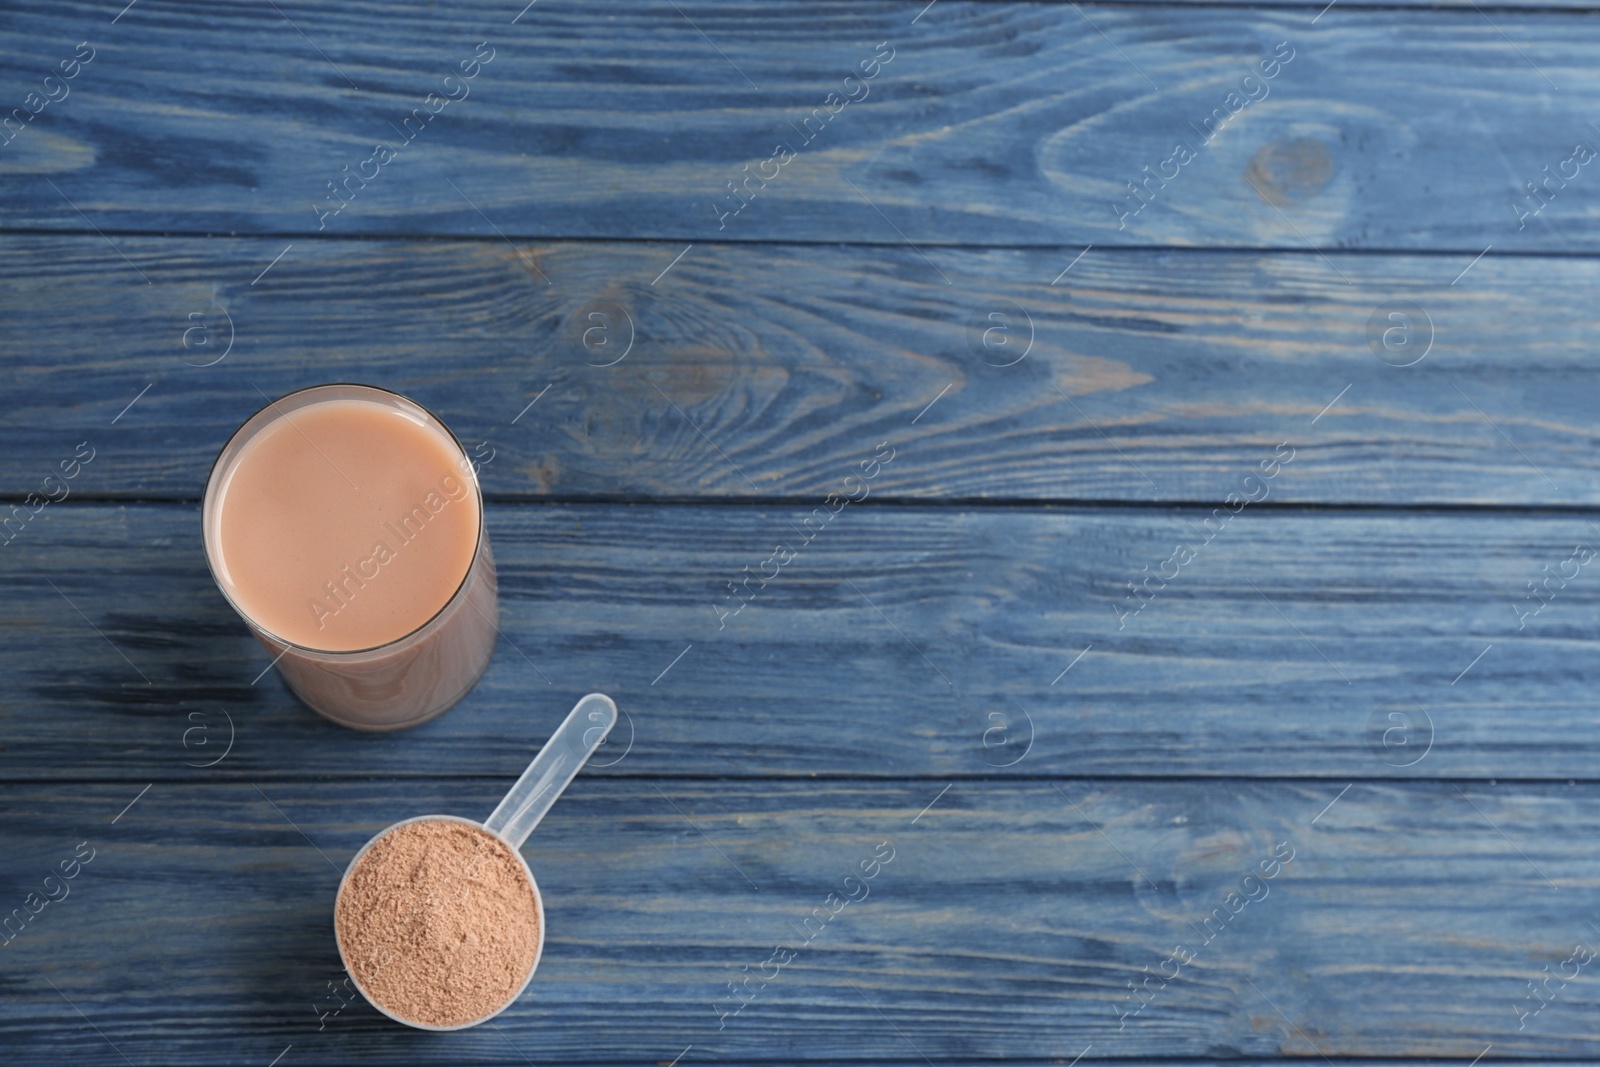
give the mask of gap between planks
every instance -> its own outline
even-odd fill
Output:
[[[431,243],[500,245],[504,237],[464,233],[339,233],[283,230],[241,231],[178,231],[126,227],[89,230],[72,227],[0,227],[0,237],[82,238],[98,242],[105,237],[170,240],[212,240],[346,244],[377,243]],[[1341,256],[1355,259],[1377,257],[1457,258],[1482,254],[1483,249],[1469,246],[1416,248],[1382,246],[1312,249],[1303,245],[1283,246],[1273,245],[1131,244],[1093,246],[1098,254],[1227,255],[1291,256],[1303,258]],[[857,248],[903,251],[905,242],[885,240],[835,240],[773,237],[708,240],[670,234],[619,237],[615,236],[508,233],[509,240],[528,243],[612,245],[646,247],[692,243],[708,248],[729,247]],[[1082,249],[1070,242],[1053,241],[1040,243],[923,240],[921,246],[952,251],[991,252],[1028,252],[1055,251],[1066,255]],[[1513,249],[1496,254],[1496,258],[1600,260],[1600,250],[1549,249]],[[1131,0],[1123,6],[1139,9],[1161,6],[1177,8],[1234,8],[1268,11],[1294,9],[1290,8],[1179,2],[1166,5]],[[1600,11],[1599,5],[1591,8],[1482,8],[1502,13],[1582,14]],[[1411,6],[1363,7],[1340,0],[1339,9],[1406,12],[1437,10],[1441,8]]]

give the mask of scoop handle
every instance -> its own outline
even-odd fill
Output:
[[[615,703],[605,694],[592,693],[581,698],[483,825],[515,848],[520,848],[617,722],[618,712]]]

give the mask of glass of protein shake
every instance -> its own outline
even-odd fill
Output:
[[[435,415],[404,396],[363,384],[329,384],[302,390],[270,402],[243,425],[224,446],[210,474],[203,505],[204,545],[210,569],[222,592],[263,645],[291,689],[314,710],[335,722],[358,729],[389,730],[416,725],[446,710],[468,692],[487,667],[498,631],[497,586],[476,470],[460,443]]]

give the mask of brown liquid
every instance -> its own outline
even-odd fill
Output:
[[[479,499],[458,468],[459,449],[440,433],[385,405],[337,399],[287,413],[246,445],[220,489],[217,549],[218,572],[233,599],[263,630],[295,644],[324,651],[348,651],[378,647],[411,633],[437,614],[461,585],[478,545]]]
[[[395,395],[361,386],[328,386],[284,398],[258,414],[223,452],[206,493],[206,549],[218,583],[255,632],[289,685],[314,710],[343,725],[379,731],[415,725],[448,708],[468,692],[487,666],[497,634],[498,592],[475,479],[460,447],[427,413]]]

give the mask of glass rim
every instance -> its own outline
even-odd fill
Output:
[[[446,423],[431,409],[410,397],[396,391],[360,382],[328,382],[296,389],[266,403],[247,417],[222,445],[209,470],[201,502],[202,536],[204,554],[214,583],[232,608],[256,633],[283,647],[323,657],[356,657],[382,651],[413,639],[435,624],[461,599],[482,556],[485,542],[486,521],[481,483],[463,445]],[[321,649],[284,638],[261,624],[231,593],[219,574],[213,552],[209,517],[219,466],[235,442],[256,420],[282,402],[310,393],[341,388],[366,390],[399,400],[420,410],[442,432],[459,453],[462,470],[470,479],[478,505],[477,533],[472,556],[456,588],[439,609],[416,627],[386,642],[358,649],[340,650]],[[287,414],[279,412],[274,417],[287,420]]]

